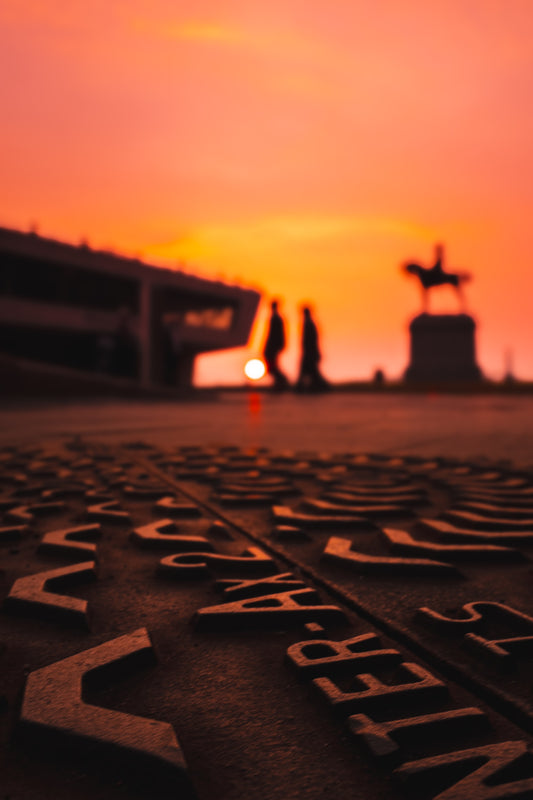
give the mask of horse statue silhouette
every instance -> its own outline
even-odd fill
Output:
[[[435,251],[436,261],[432,267],[428,268],[422,266],[416,263],[408,263],[403,266],[404,271],[417,277],[421,283],[422,293],[423,311],[427,313],[428,307],[428,301],[429,289],[439,286],[448,284],[455,288],[459,302],[461,311],[464,313],[465,309],[465,299],[463,291],[463,284],[471,279],[470,273],[466,272],[451,273],[445,272],[442,265],[443,259],[444,249],[442,245],[436,245]]]

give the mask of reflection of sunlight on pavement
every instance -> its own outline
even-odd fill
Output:
[[[248,394],[248,424],[249,430],[252,436],[250,443],[253,446],[259,445],[259,441],[255,437],[258,433],[261,426],[261,394],[255,390],[251,390]],[[247,361],[244,367],[244,371],[246,376],[252,383],[260,380],[266,373],[266,368],[264,362],[258,358],[254,358]]]
[[[261,396],[259,392],[253,391],[249,393],[249,408],[250,414],[252,418],[257,418],[261,411]]]
[[[248,430],[251,438],[249,442],[250,446],[255,447],[260,446],[261,442],[260,432],[262,425],[262,402],[261,393],[253,390],[248,393]]]

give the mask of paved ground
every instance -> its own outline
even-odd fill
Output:
[[[533,397],[508,395],[424,395],[343,393],[315,396],[273,395],[238,393],[223,393],[218,401],[187,402],[105,401],[58,403],[11,403],[0,410],[0,444],[38,441],[55,441],[78,434],[111,442],[119,442],[138,437],[155,444],[170,442],[177,445],[235,444],[249,446],[266,446],[278,449],[295,448],[338,452],[343,450],[471,457],[509,458],[520,463],[533,463]]]
[[[0,769],[3,800],[167,798],[241,800],[360,798],[364,800],[533,798],[533,601],[533,478],[530,424],[532,402],[529,398],[354,395],[255,397],[226,394],[218,401],[195,404],[123,403],[4,407],[0,451],[0,547],[2,551],[0,635]]]

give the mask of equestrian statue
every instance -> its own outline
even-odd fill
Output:
[[[451,273],[445,272],[443,268],[443,259],[444,249],[442,245],[438,244],[435,248],[435,254],[436,260],[434,265],[429,268],[424,267],[416,263],[408,263],[403,266],[404,271],[417,277],[421,283],[422,293],[423,311],[428,312],[428,299],[429,289],[438,286],[448,284],[455,288],[459,302],[461,312],[465,312],[465,299],[462,287],[464,283],[471,279],[470,273],[465,272]]]

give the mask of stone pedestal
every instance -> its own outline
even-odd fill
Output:
[[[434,315],[423,313],[414,318],[409,325],[410,337],[410,362],[405,374],[405,380],[409,382],[422,381],[482,381],[482,374],[476,362],[475,343],[475,321],[467,314],[447,315]]]

